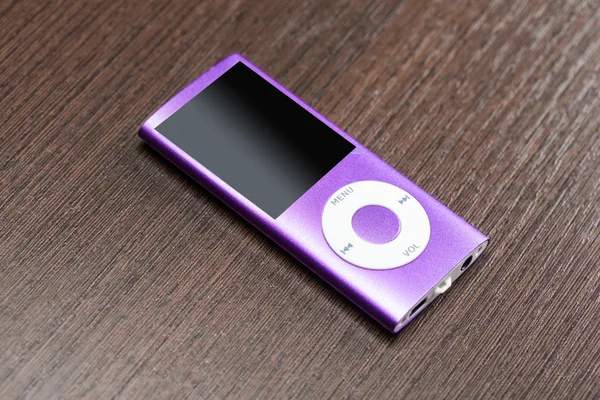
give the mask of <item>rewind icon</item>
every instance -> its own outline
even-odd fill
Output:
[[[353,247],[351,243],[348,243],[347,246],[345,246],[343,250],[340,250],[342,254],[344,254],[345,256],[346,252],[347,252]]]

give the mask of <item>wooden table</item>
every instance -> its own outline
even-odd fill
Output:
[[[338,1],[137,1],[126,2],[80,1],[3,1],[0,6],[0,398],[162,398],[166,397],[231,398],[600,398],[600,3],[596,1]],[[214,63],[232,52],[240,52],[493,239],[487,253],[442,297],[399,335],[391,335],[136,138],[137,127],[159,106]]]

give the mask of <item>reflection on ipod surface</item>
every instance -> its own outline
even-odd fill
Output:
[[[139,131],[141,138],[371,316],[392,332],[399,331],[470,266],[486,247],[488,239],[478,231],[240,55],[234,54],[223,60],[193,82],[165,104],[143,124]]]

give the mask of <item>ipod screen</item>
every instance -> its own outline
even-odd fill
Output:
[[[353,145],[240,61],[159,125],[156,129],[176,145],[273,218],[277,218],[282,213],[354,149]]]

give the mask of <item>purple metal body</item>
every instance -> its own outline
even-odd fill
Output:
[[[138,133],[142,139],[309,268],[389,330],[395,333],[399,321],[427,293],[475,248],[487,240],[484,235],[397,171],[239,54],[233,54],[217,64],[190,84],[164,105],[143,124]],[[356,147],[351,153],[276,219],[268,215],[154,129],[171,115],[238,62],[242,62]],[[395,269],[378,271],[361,268],[348,263],[336,255],[325,240],[321,225],[323,208],[331,195],[343,185],[362,180],[373,180],[387,182],[405,190],[418,200],[427,212],[431,227],[431,236],[427,247],[417,259],[404,266]]]

